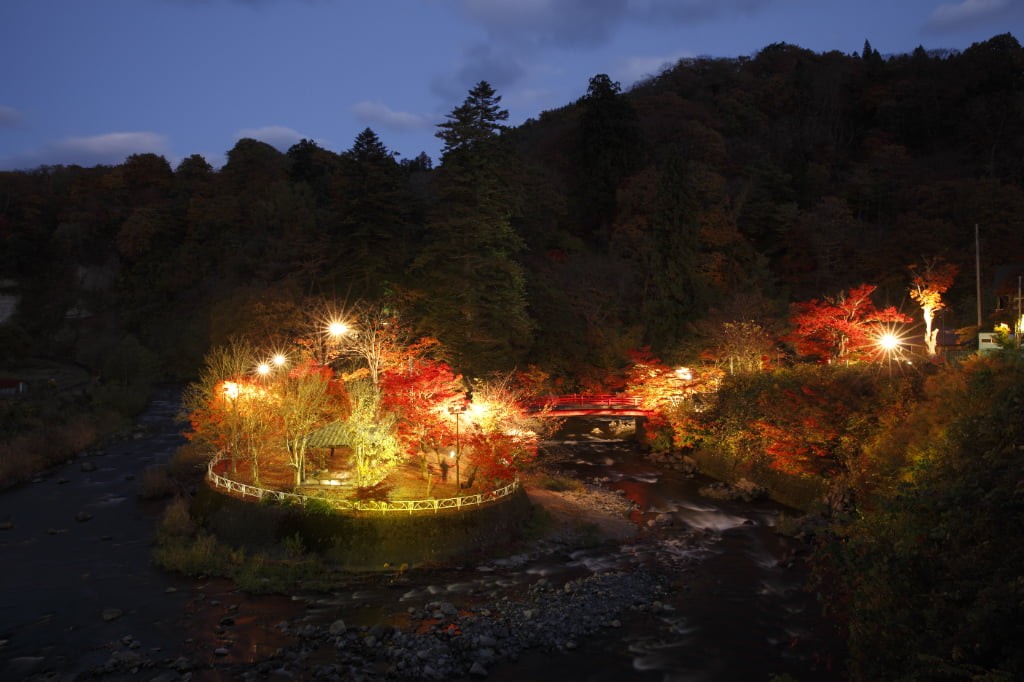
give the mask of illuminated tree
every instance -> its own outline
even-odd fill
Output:
[[[936,356],[938,329],[933,329],[934,314],[945,307],[942,296],[950,287],[958,270],[957,266],[936,258],[924,259],[922,264],[908,266],[912,276],[910,295],[921,307],[925,326],[924,342],[929,356]]]
[[[715,394],[720,384],[724,372],[716,368],[695,369],[687,367],[670,368],[644,348],[630,352],[631,365],[627,370],[626,393],[639,399],[640,406],[652,412],[643,424],[651,444],[656,449],[668,450],[670,444],[679,447],[693,446],[701,437],[702,429],[694,415],[704,410],[705,397]]]
[[[848,362],[866,358],[877,352],[878,341],[893,324],[911,322],[910,317],[891,307],[878,310],[870,298],[876,289],[875,285],[862,284],[836,296],[793,304],[791,319],[793,331],[786,339],[793,342],[798,354],[814,357],[823,363]]]
[[[237,399],[239,403],[238,418],[244,439],[244,453],[241,457],[249,461],[253,483],[257,486],[261,485],[261,466],[274,449],[274,445],[281,442],[283,426],[279,411],[280,403],[274,396],[261,387],[253,387],[259,390],[244,391]]]
[[[522,468],[536,457],[538,441],[550,435],[557,427],[557,422],[526,410],[527,397],[514,381],[511,375],[501,375],[484,382],[476,382],[465,415],[467,449],[472,470],[490,483],[508,482]]]
[[[289,463],[294,471],[294,482],[297,487],[305,479],[305,466],[309,440],[314,431],[332,421],[338,416],[338,401],[330,390],[330,371],[310,363],[290,371],[287,380],[284,384],[280,407],[281,428]]]
[[[340,356],[360,359],[364,362],[374,387],[379,387],[381,374],[385,368],[407,361],[418,351],[425,351],[430,342],[422,340],[414,344],[410,342],[408,330],[395,313],[382,305],[356,306],[349,316],[352,322],[334,322],[337,327],[328,329],[334,351]]]
[[[242,340],[235,339],[226,345],[213,348],[206,356],[204,366],[197,381],[189,385],[185,392],[184,403],[192,426],[189,437],[192,441],[203,444],[215,451],[228,452],[234,472],[241,453],[243,431],[237,400],[240,394],[239,387],[248,382],[250,373],[255,363],[255,354],[251,345]]]
[[[400,446],[396,434],[396,414],[381,410],[381,394],[373,384],[364,380],[349,383],[349,391],[353,409],[342,425],[353,454],[356,485],[360,487],[368,487],[376,485],[388,475],[400,458]]]
[[[460,376],[456,375],[447,364],[423,357],[410,357],[407,362],[395,364],[383,372],[381,384],[383,409],[397,416],[396,428],[399,440],[407,455],[421,458],[423,472],[429,491],[432,480],[429,465],[431,457],[439,467],[447,445],[453,441],[453,423],[448,407],[463,399],[463,388]]]
[[[723,322],[716,340],[716,353],[727,360],[730,374],[736,371],[759,371],[764,367],[766,358],[770,356],[774,343],[771,337],[763,326],[753,321]]]

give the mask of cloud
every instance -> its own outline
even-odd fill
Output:
[[[945,30],[962,28],[969,25],[975,25],[985,23],[1000,18],[1014,10],[1020,10],[1020,6],[1012,0],[963,0],[954,4],[943,4],[936,8],[927,21],[926,28],[934,30]]]
[[[151,132],[115,132],[85,137],[73,137],[51,143],[39,149],[30,151],[0,160],[0,168],[9,169],[23,169],[34,168],[44,165],[74,165],[87,166],[120,164],[131,154],[153,153],[165,156],[169,145],[167,139],[163,134]]]
[[[257,128],[242,129],[236,133],[236,141],[245,138],[255,139],[266,143],[285,153],[290,147],[307,137],[290,128],[282,126],[265,126]]]
[[[527,76],[528,70],[522,59],[508,50],[488,44],[480,43],[469,46],[465,51],[460,66],[450,74],[436,77],[430,83],[431,91],[448,105],[462,102],[471,88],[481,81],[486,81],[499,91],[507,91],[522,81]]]
[[[172,4],[200,6],[198,5],[210,5],[222,2],[253,7],[259,7],[274,4],[282,4],[294,2],[294,0],[163,0],[166,2]],[[302,0],[303,3],[308,5],[325,4],[332,2],[334,0]]]
[[[14,127],[22,123],[23,117],[19,111],[12,107],[0,105],[0,127]]]
[[[624,88],[640,80],[659,75],[667,68],[674,66],[680,59],[694,57],[692,53],[681,52],[671,56],[656,56],[652,57],[640,56],[628,57],[617,64],[614,71],[616,79],[622,83]]]
[[[613,27],[625,18],[629,2],[625,0],[461,0],[464,9],[470,17],[482,25],[494,40],[535,43],[547,45],[594,47],[609,41]]]
[[[466,53],[466,59],[459,71],[459,79],[466,85],[470,87],[483,80],[496,87],[507,87],[513,85],[522,79],[526,71],[521,61],[515,56],[504,51],[497,50],[491,45],[481,43],[470,47]]]
[[[618,28],[627,23],[644,25],[687,24],[703,22],[727,13],[755,11],[777,0],[458,0],[467,15],[484,27],[493,41],[535,44],[565,48],[582,47],[597,47],[609,42]]]
[[[394,110],[381,102],[361,101],[352,106],[351,110],[358,120],[371,127],[376,126],[384,130],[395,131],[410,131],[426,129],[434,125],[422,115]]]

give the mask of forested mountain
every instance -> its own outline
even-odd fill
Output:
[[[1002,264],[1024,262],[1024,49],[1007,33],[959,52],[883,56],[866,44],[862,54],[816,53],[788,44],[771,44],[749,59],[689,58],[626,91],[602,73],[593,77],[584,98],[514,127],[505,127],[499,92],[480,82],[437,129],[446,149],[436,167],[424,156],[402,163],[369,128],[340,154],[304,140],[284,153],[256,140],[240,139],[219,171],[195,155],[174,167],[156,154],[134,155],[117,167],[55,167],[0,173],[0,277],[5,291],[22,297],[5,333],[30,350],[83,355],[82,346],[106,347],[130,337],[160,356],[170,376],[192,373],[208,347],[237,334],[267,335],[287,326],[307,297],[388,301],[422,332],[437,335],[467,372],[536,364],[558,375],[590,381],[623,364],[627,349],[648,345],[665,358],[689,359],[712,346],[723,321],[750,320],[782,332],[789,303],[838,293],[862,283],[877,284],[877,303],[907,308],[908,266],[935,255],[961,267],[941,326],[951,328],[975,323],[974,226],[979,225],[983,276]],[[983,306],[988,314],[995,292],[986,276]]]

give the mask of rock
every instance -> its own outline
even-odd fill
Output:
[[[479,661],[475,661],[472,665],[469,672],[472,677],[476,677],[480,678],[488,676],[488,671]]]
[[[345,623],[343,619],[338,619],[331,624],[329,628],[329,634],[336,636],[345,634],[347,628]]]
[[[98,469],[95,463],[87,461],[80,463],[80,471],[85,472],[94,472]]]
[[[229,616],[226,616],[219,621],[219,625],[224,626],[231,626],[235,625],[235,619]]]
[[[85,522],[90,520],[93,518],[92,514],[82,511],[81,511],[76,514],[75,519],[78,522]]]
[[[24,656],[11,659],[3,670],[3,679],[8,679],[12,680],[21,679],[25,679],[37,672],[45,661],[45,657],[36,657]]]
[[[179,682],[181,679],[181,677],[177,672],[167,671],[148,681],[151,682]]]
[[[669,526],[674,524],[674,517],[672,513],[667,512],[663,512],[658,514],[654,521],[653,525],[662,526]]]
[[[225,647],[219,647],[214,650],[214,655],[218,657],[223,657],[229,655],[229,650]]]
[[[393,635],[394,627],[388,624],[376,624],[369,630],[369,635],[375,637],[379,642]]]
[[[107,608],[102,611],[101,617],[104,622],[110,622],[119,618],[123,615],[123,611],[118,608],[114,608],[110,607],[112,608]]]
[[[114,651],[102,669],[109,672],[122,671],[134,671],[148,662],[138,653],[131,651]]]

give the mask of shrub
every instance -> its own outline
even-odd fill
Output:
[[[168,497],[174,494],[177,489],[177,485],[168,472],[167,468],[161,465],[157,465],[146,468],[139,481],[139,497],[152,500]]]
[[[157,566],[189,575],[219,575],[231,577],[233,571],[227,569],[228,563],[225,551],[219,547],[215,536],[201,531],[194,539],[175,538],[161,543],[154,549],[153,560]]]
[[[282,542],[282,546],[286,556],[290,558],[297,558],[303,556],[306,552],[306,546],[300,533],[297,532],[293,535],[285,538]]]
[[[333,508],[327,500],[319,498],[307,498],[304,505],[304,510],[306,514],[313,515],[329,515],[333,513]]]
[[[186,443],[177,449],[166,465],[167,472],[172,478],[183,482],[200,479],[205,474],[206,466],[214,454],[207,448],[196,443]]]
[[[167,505],[162,515],[158,529],[158,539],[181,538],[190,536],[194,530],[187,499],[179,497]]]

